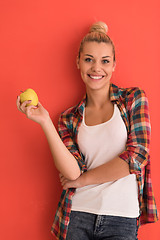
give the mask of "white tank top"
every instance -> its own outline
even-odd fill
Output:
[[[107,182],[102,184],[90,185],[81,188],[77,188],[73,196],[72,201],[72,210],[79,211],[87,212],[102,215],[110,215],[126,217],[139,217],[138,187],[135,174],[131,174],[116,181]],[[110,120],[101,124],[96,125],[92,126],[87,126],[85,123],[85,108],[84,111],[83,118],[78,134],[78,143],[80,150],[84,155],[86,164],[89,170],[96,167],[101,165],[109,161],[117,156],[123,151],[124,151],[127,139],[127,132],[126,127],[120,113],[119,109],[115,103],[114,105],[114,111],[113,115]]]

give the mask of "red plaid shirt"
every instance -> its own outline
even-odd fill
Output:
[[[110,101],[117,105],[121,113],[121,116],[126,126],[128,136],[125,150],[118,156],[129,164],[130,172],[136,174],[139,192],[139,203],[140,209],[139,226],[146,223],[156,222],[158,219],[156,205],[152,187],[150,171],[150,159],[149,150],[151,131],[150,120],[148,106],[148,100],[144,91],[138,87],[126,88],[119,88],[111,82],[110,87]],[[64,144],[76,159],[81,170],[81,173],[87,171],[84,155],[80,152],[77,142],[77,136],[79,127],[82,121],[83,111],[85,107],[87,95],[85,95],[81,102],[77,105],[63,112],[60,116],[58,124],[58,128],[60,136]],[[67,190],[63,190],[58,206],[51,232],[60,240],[66,239],[67,230],[70,218],[72,199],[75,189],[72,188]]]

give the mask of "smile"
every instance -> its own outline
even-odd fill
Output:
[[[96,75],[92,75],[88,74],[88,76],[92,79],[96,80],[100,80],[105,76],[101,75],[101,76]]]

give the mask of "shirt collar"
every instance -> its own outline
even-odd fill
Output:
[[[110,91],[109,89],[110,93],[110,101],[115,101],[119,99],[120,93],[118,86],[114,85],[116,84],[110,83]],[[83,111],[85,107],[87,96],[87,94],[85,94],[82,99],[81,101],[77,106],[75,110],[75,111],[79,111],[79,112],[82,116],[83,112]]]

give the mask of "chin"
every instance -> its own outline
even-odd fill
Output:
[[[106,81],[108,82],[94,82],[89,84],[85,83],[86,87],[86,88],[95,90],[99,90],[104,88],[105,90],[106,86],[107,88],[109,84],[110,86],[110,80]]]

